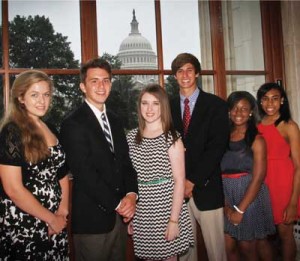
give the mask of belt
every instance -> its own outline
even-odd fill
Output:
[[[244,172],[240,173],[236,173],[230,174],[226,173],[222,174],[222,178],[239,178],[247,175],[250,173]]]
[[[166,182],[170,180],[171,180],[171,178],[163,177],[164,178],[159,178],[149,181],[142,181],[138,180],[138,182],[137,180],[138,184],[144,185],[148,185],[161,184]]]

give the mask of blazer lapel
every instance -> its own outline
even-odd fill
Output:
[[[186,137],[187,141],[191,135],[192,138],[194,131],[199,131],[199,126],[201,126],[202,122],[202,120],[204,117],[206,109],[206,105],[207,106],[205,97],[206,93],[200,89],[200,92],[195,104],[195,106],[193,110],[192,115]]]
[[[86,103],[83,104],[83,109],[86,119],[89,123],[88,124],[88,128],[95,134],[93,134],[96,138],[95,137],[95,141],[99,141],[99,145],[102,147],[104,146],[107,150],[107,151],[111,152],[109,145],[107,141],[103,132],[103,130],[95,114],[94,113]]]

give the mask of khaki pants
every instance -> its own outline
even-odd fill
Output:
[[[197,225],[196,222],[198,222],[201,228],[209,260],[212,261],[226,261],[225,243],[224,228],[224,218],[223,207],[215,210],[204,211],[200,211],[196,206],[192,197],[188,203],[188,208],[192,224],[193,231],[195,240],[195,246],[190,248],[188,252],[184,255],[180,257],[180,261],[198,261],[197,254],[197,246],[196,229]]]

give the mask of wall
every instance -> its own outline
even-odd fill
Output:
[[[300,125],[300,17],[299,13],[300,7],[300,1],[282,1],[281,3],[282,19],[283,35],[283,39],[285,62],[285,70],[286,88],[292,112],[293,118]],[[276,41],[276,39],[273,40]]]

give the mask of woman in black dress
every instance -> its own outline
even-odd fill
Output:
[[[42,121],[41,117],[45,115],[49,108],[53,91],[53,83],[46,74],[40,71],[30,70],[19,75],[14,82],[11,92],[10,107],[8,112],[1,125],[0,142],[0,176],[1,180],[0,191],[0,260],[68,260],[68,248],[66,227],[68,211],[68,178],[64,167],[65,155],[52,129]]]

